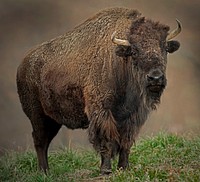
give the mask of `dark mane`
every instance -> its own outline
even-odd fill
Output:
[[[140,17],[138,18],[132,22],[131,27],[130,25],[130,30],[129,39],[128,39],[130,43],[133,41],[133,36],[137,35],[138,36],[145,36],[149,39],[151,39],[151,36],[155,36],[153,35],[156,34],[161,40],[165,40],[169,30],[169,26],[162,24],[158,22],[155,22],[149,19],[147,19],[144,17]],[[152,37],[153,38],[155,37]]]

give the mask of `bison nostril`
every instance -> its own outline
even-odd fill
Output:
[[[147,80],[149,81],[153,81],[154,79],[154,77],[150,75],[147,75]]]
[[[164,75],[161,73],[157,74],[148,74],[147,76],[147,80],[150,81],[163,81],[164,79]]]

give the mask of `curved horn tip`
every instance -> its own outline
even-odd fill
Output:
[[[182,25],[180,21],[176,18],[176,21],[180,30],[182,29]]]
[[[182,27],[181,22],[177,19],[176,18],[177,25],[178,25],[176,29],[171,32],[167,37],[166,40],[168,41],[172,39],[178,35],[181,31]]]

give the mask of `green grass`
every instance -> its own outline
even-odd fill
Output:
[[[113,174],[108,177],[99,176],[99,172],[100,158],[93,150],[70,150],[64,149],[54,152],[50,152],[49,159],[50,170],[47,176],[37,170],[37,159],[34,151],[28,151],[23,153],[9,152],[0,158],[0,181],[17,182],[15,181],[24,182],[44,182],[67,181],[110,181],[114,182],[135,181],[183,181],[200,182],[200,137],[196,137],[192,139],[187,139],[175,135],[165,134],[162,133],[154,137],[141,139],[137,143],[131,150],[130,159],[130,168],[125,171],[116,170],[117,158],[113,162]]]

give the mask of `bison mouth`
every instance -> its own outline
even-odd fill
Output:
[[[147,94],[153,99],[155,99],[160,98],[161,94],[162,94],[165,87],[165,85],[148,85],[147,88]]]
[[[150,92],[157,93],[159,93],[163,91],[165,87],[165,85],[148,85],[147,88]]]

